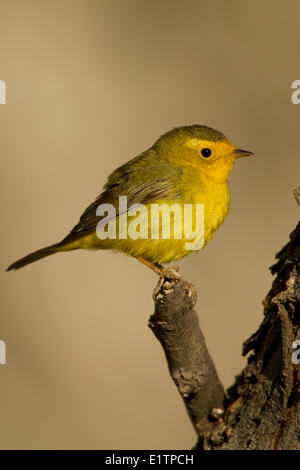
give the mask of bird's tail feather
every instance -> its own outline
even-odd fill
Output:
[[[11,264],[6,270],[6,271],[15,270],[19,269],[29,264],[51,255],[57,252],[58,244],[54,244],[38,250],[32,253],[31,253],[24,257]]]

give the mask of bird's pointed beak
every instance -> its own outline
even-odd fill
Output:
[[[232,153],[232,157],[233,156],[236,158],[244,157],[249,156],[254,154],[250,151],[248,151],[236,148]]]

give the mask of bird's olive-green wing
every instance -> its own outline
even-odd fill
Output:
[[[121,214],[118,212],[119,202],[119,196],[127,196],[127,207],[129,208],[135,204],[148,204],[166,198],[174,202],[180,199],[181,192],[178,188],[181,175],[181,169],[172,165],[165,159],[149,150],[147,152],[133,159],[117,169],[110,175],[102,193],[96,199],[92,204],[87,207],[77,224],[62,242],[69,242],[82,237],[95,230],[97,225],[103,216],[97,216],[96,211],[99,205],[108,203],[114,205],[116,212],[116,218]]]

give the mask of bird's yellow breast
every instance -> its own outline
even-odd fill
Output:
[[[228,182],[218,183],[207,178],[205,185],[206,189],[200,194],[195,197],[196,203],[203,203],[204,207],[204,222],[205,244],[211,239],[217,229],[224,221],[228,213],[230,205],[230,194]]]

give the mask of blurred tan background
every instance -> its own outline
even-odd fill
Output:
[[[300,107],[291,103],[291,82],[299,78],[300,7],[298,0],[205,1],[72,0],[6,1],[0,0],[0,78],[7,84],[7,105],[0,105],[1,207],[1,299],[0,338],[7,344],[7,365],[0,365],[0,448],[34,448],[165,449],[192,448],[196,437],[176,389],[169,377],[162,349],[146,325],[153,308],[152,292],[157,280],[154,274],[133,259],[104,252],[93,253],[81,251],[53,256],[14,273],[3,272],[8,264],[31,251],[61,239],[74,225],[85,208],[97,195],[113,169],[150,146],[159,135],[175,126],[198,123],[212,126],[226,134],[236,145],[254,151],[256,156],[237,162],[231,175],[232,206],[226,222],[203,252],[181,261],[181,272],[198,290],[197,312],[212,356],[224,385],[229,386],[246,361],[241,356],[241,343],[256,329],[262,318],[261,302],[272,281],[268,268],[299,219],[299,211],[292,197],[292,189],[300,183],[299,134]]]

